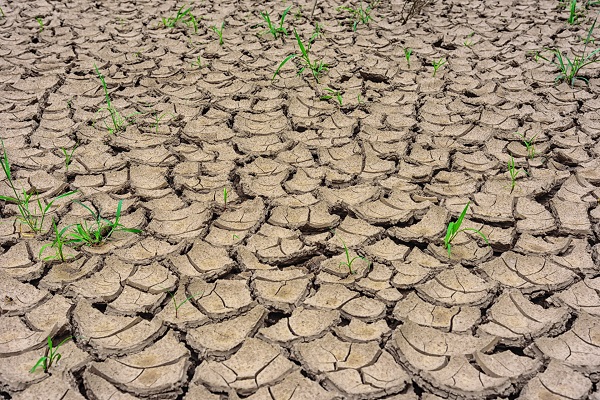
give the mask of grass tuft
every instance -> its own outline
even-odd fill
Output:
[[[267,29],[262,33],[269,33],[273,35],[274,39],[277,39],[279,35],[279,37],[288,36],[288,32],[284,26],[285,19],[287,15],[293,6],[289,6],[289,7],[285,9],[279,21],[279,26],[274,25],[271,20],[270,15],[268,11],[260,12],[260,14],[263,19]],[[264,26],[264,24],[259,24],[258,26]]]
[[[47,373],[49,369],[53,364],[58,362],[61,358],[61,354],[57,350],[65,343],[73,338],[72,336],[68,337],[54,347],[53,342],[50,336],[48,336],[47,341],[47,347],[45,353],[45,355],[40,358],[35,365],[31,368],[30,373],[34,373],[38,367],[42,367],[45,373]]]
[[[461,228],[462,223],[470,204],[470,200],[464,208],[459,217],[455,222],[449,222],[444,240],[444,246],[447,250],[448,256],[450,259],[451,255],[451,243],[458,234],[462,232],[468,231],[472,231],[480,235],[489,246],[489,242],[485,235],[479,230],[474,228]]]
[[[581,69],[586,66],[600,61],[597,56],[600,52],[600,48],[586,54],[588,44],[591,42],[591,37],[597,21],[598,15],[593,22],[588,32],[583,51],[580,56],[575,56],[571,60],[566,53],[556,48],[544,48],[544,51],[549,51],[551,55],[549,58],[541,54],[541,50],[534,53],[534,59],[536,62],[541,59],[554,65],[559,69],[559,73],[554,82],[565,81],[573,87],[576,80],[581,80],[589,85],[589,80],[579,74]]]
[[[115,220],[113,221],[101,217],[100,212],[96,212],[86,205],[79,201],[75,201],[82,206],[92,215],[94,221],[90,226],[86,221],[74,225],[72,232],[69,233],[69,239],[68,243],[76,245],[97,246],[104,243],[116,232],[123,231],[138,234],[142,232],[141,230],[123,226],[120,222],[122,204],[123,200],[119,200],[115,215]]]
[[[133,117],[140,113],[133,113],[128,116],[124,117],[121,116],[112,103],[105,80],[105,78],[100,72],[95,63],[94,65],[97,75],[101,82],[103,89],[105,98],[106,106],[99,109],[96,114],[103,111],[108,111],[111,120],[110,125],[105,118],[104,123],[110,134],[114,134],[124,129],[129,123],[133,122]]]
[[[337,11],[344,11],[350,13],[353,20],[352,28],[355,32],[360,23],[368,26],[372,19],[371,14],[372,10],[377,6],[380,0],[376,0],[368,4],[366,8],[364,6],[362,0],[360,0],[360,4],[359,7],[355,8],[348,6],[341,6],[337,8]]]
[[[282,67],[289,61],[296,58],[300,58],[302,66],[296,74],[301,75],[306,69],[310,70],[317,83],[319,83],[319,76],[323,73],[328,70],[328,65],[320,61],[311,61],[310,52],[311,47],[317,37],[321,34],[318,23],[315,31],[306,45],[303,42],[296,30],[293,30],[300,52],[288,55],[280,64],[273,75],[272,80],[278,75]]]
[[[23,189],[17,190],[12,179],[11,168],[3,141],[1,141],[3,153],[2,157],[0,161],[8,185],[12,191],[15,197],[9,196],[0,196],[0,200],[15,204],[20,214],[17,219],[22,225],[27,225],[34,234],[41,232],[47,214],[55,201],[77,193],[77,191],[70,191],[57,196],[52,199],[45,205],[40,198],[35,188],[31,193]],[[33,199],[34,194],[37,196]]]

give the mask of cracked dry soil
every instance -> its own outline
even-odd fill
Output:
[[[63,227],[88,217],[73,201],[76,197],[113,218],[119,200],[123,200],[123,225],[143,229],[140,235],[121,232],[105,245],[68,250],[69,262],[41,262],[37,253],[52,235],[29,236],[15,220],[16,207],[2,204],[0,229],[0,398],[25,400],[236,399],[266,400],[495,398],[516,399],[599,399],[600,361],[600,186],[600,75],[592,65],[586,72],[591,85],[554,85],[554,67],[528,59],[527,52],[549,46],[578,50],[591,20],[569,27],[553,0],[535,2],[451,0],[439,2],[402,26],[399,1],[384,1],[375,9],[370,29],[361,24],[354,34],[333,1],[321,0],[314,16],[325,29],[310,51],[331,66],[319,85],[308,75],[297,77],[290,63],[273,83],[270,77],[281,60],[296,49],[293,39],[273,40],[269,35],[257,36],[258,11],[268,10],[276,17],[288,6],[280,2],[227,1],[195,3],[193,13],[202,17],[197,35],[183,25],[170,29],[160,26],[160,17],[172,16],[181,5],[172,1],[130,1],[35,0],[2,2],[7,17],[0,19],[0,131],[12,166],[16,187],[39,192],[47,199],[71,189],[79,194],[56,203],[45,223],[47,231],[53,216]],[[110,136],[101,123],[91,124],[105,99],[93,63],[105,74],[112,100],[122,114],[140,113],[126,130]],[[490,239],[489,247],[473,232],[458,235],[450,259],[442,245],[447,222],[457,217],[469,199],[472,203],[463,227],[478,228]],[[62,338],[76,336],[60,348],[62,358],[48,373],[28,371],[43,354],[47,336]],[[286,22],[307,38],[314,26],[307,16],[313,0],[296,2]],[[512,192],[506,164],[511,155],[524,170]],[[325,86],[342,89],[344,105],[319,100]],[[536,157],[532,160],[514,131],[536,138]],[[226,21],[222,48],[210,27]],[[349,275],[341,239],[356,258]],[[61,150],[77,145],[67,172]],[[431,59],[448,59],[433,79]],[[405,61],[403,47],[414,49],[410,67]],[[175,310],[169,290],[177,303],[196,295]],[[42,17],[45,28],[39,33],[35,17]],[[203,67],[191,64],[201,54]],[[5,180],[0,194],[10,194]],[[305,16],[294,15],[301,4]]]

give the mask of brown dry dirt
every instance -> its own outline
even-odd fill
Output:
[[[32,236],[15,220],[16,206],[0,204],[0,398],[32,400],[235,399],[266,400],[358,399],[599,399],[600,353],[600,70],[592,66],[582,70],[591,83],[555,84],[556,68],[543,61],[536,62],[527,53],[550,45],[577,52],[599,7],[588,10],[579,25],[569,26],[556,1],[440,0],[403,26],[400,1],[383,0],[372,14],[374,21],[354,32],[335,1],[320,0],[314,18],[323,25],[323,34],[311,48],[312,55],[330,66],[318,85],[309,73],[297,77],[291,61],[276,80],[270,80],[280,60],[297,49],[293,36],[276,40],[261,32],[259,11],[269,10],[274,21],[292,3],[286,26],[308,39],[315,24],[308,18],[313,1],[199,1],[192,8],[199,21],[198,33],[182,24],[171,30],[160,25],[160,17],[173,16],[182,3],[160,1],[2,0],[5,17],[0,19],[0,133],[8,154],[16,186],[47,199],[71,189],[78,194],[54,203],[41,235]],[[49,227],[54,217],[61,228],[90,217],[76,198],[113,219],[119,200],[123,200],[123,225],[144,230],[140,235],[119,231],[106,245],[66,249],[68,262],[41,262],[38,251],[53,238]],[[104,95],[93,63],[104,73],[114,106],[124,115],[138,113],[127,129],[111,136],[104,127]],[[472,204],[462,227],[480,229],[489,239],[490,247],[473,231],[457,235],[450,259],[442,245],[447,223],[456,218],[469,200]],[[58,350],[63,358],[46,373],[28,371],[43,354],[48,336],[56,341],[75,336]],[[512,192],[506,165],[511,156],[522,171]],[[343,105],[319,99],[327,86],[342,91]],[[531,160],[515,131],[535,139],[536,156]],[[225,22],[223,47],[209,27]],[[61,148],[71,149],[79,143],[67,171]],[[449,61],[432,77],[431,61],[443,57]],[[355,258],[349,273],[342,243]],[[0,194],[10,194],[6,179],[0,183]],[[408,66],[403,47],[414,49]],[[176,310],[169,291],[178,303],[195,296]],[[201,55],[202,67],[192,64]],[[36,18],[45,22],[41,33]]]

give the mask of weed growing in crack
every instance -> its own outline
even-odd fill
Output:
[[[223,22],[220,29],[216,26],[212,26],[211,29],[218,35],[219,43],[220,46],[223,46],[224,43],[223,38],[223,30],[225,23],[226,22]]]
[[[444,240],[444,246],[447,250],[448,256],[450,259],[451,255],[451,243],[458,234],[465,231],[472,231],[480,235],[489,246],[489,242],[485,235],[479,230],[474,228],[461,228],[462,223],[470,204],[470,200],[466,205],[458,218],[455,222],[449,222]]]
[[[272,80],[278,75],[282,67],[290,60],[296,58],[300,58],[303,65],[296,74],[301,75],[304,70],[309,69],[311,72],[317,83],[319,83],[319,75],[328,70],[328,65],[320,61],[311,61],[310,56],[310,51],[312,44],[321,31],[318,27],[309,41],[306,47],[295,29],[293,31],[301,53],[300,54],[296,53],[288,55],[280,64],[273,75]]]
[[[223,188],[223,192],[224,208],[226,211],[227,207],[228,193],[227,188]]]
[[[66,231],[71,227],[69,226],[65,227],[59,231],[54,218],[52,222],[54,233],[54,240],[50,243],[44,244],[41,248],[38,255],[39,258],[44,261],[55,260],[59,260],[64,263],[66,260],[63,250],[64,245],[69,244],[70,240],[67,239],[65,235]],[[43,252],[49,247],[55,249],[55,254],[53,255],[42,258]]]
[[[15,186],[12,178],[11,169],[3,141],[1,141],[3,152],[0,162],[9,187],[10,187],[15,197],[7,196],[0,196],[0,200],[15,204],[20,214],[16,219],[23,225],[27,225],[34,234],[41,232],[46,216],[52,205],[55,201],[77,193],[77,191],[72,191],[64,193],[53,198],[46,204],[43,203],[39,196],[33,199],[34,194],[37,195],[37,191],[35,189],[30,193],[24,190],[18,191]]]
[[[356,31],[358,24],[361,23],[365,25],[369,25],[370,21],[372,20],[371,13],[373,9],[377,6],[380,0],[376,0],[368,4],[366,8],[363,5],[362,0],[360,0],[360,4],[358,8],[354,8],[349,6],[342,6],[337,8],[337,11],[344,11],[350,13],[353,20],[353,24],[352,25],[353,31]]]
[[[465,39],[463,43],[464,46],[470,48],[473,46],[473,42],[472,37],[474,36],[475,32],[471,32]]]
[[[410,48],[404,48],[404,55],[407,62],[407,65],[409,69],[410,67],[410,60],[413,50]]]
[[[196,66],[200,69],[204,67],[203,66],[201,56],[198,56],[196,60],[191,63],[191,67]]]
[[[183,5],[178,11],[175,17],[166,17],[168,18],[161,17],[162,22],[165,27],[172,28],[176,26],[179,21],[180,21],[186,25],[186,27],[193,27],[196,34],[198,31],[198,25],[196,17],[191,13],[191,7],[184,9],[187,5]]]
[[[538,134],[534,135],[531,139],[527,140],[526,137],[518,132],[513,133],[519,137],[522,141],[527,150],[528,156],[530,159],[534,159],[535,155],[535,151],[534,142]]]
[[[542,55],[540,51],[536,51],[534,54],[534,60],[542,59],[552,64],[558,68],[560,72],[558,76],[555,78],[555,82],[564,81],[569,83],[572,88],[577,79],[584,81],[585,83],[589,85],[589,79],[579,75],[579,71],[584,67],[593,63],[600,62],[596,55],[600,52],[600,48],[593,51],[586,55],[587,46],[590,42],[591,37],[597,21],[597,16],[590,28],[586,39],[584,48],[581,56],[574,56],[573,60],[570,59],[567,54],[556,48],[544,48],[544,50],[549,51],[552,56],[548,58]]]
[[[439,68],[445,64],[446,64],[447,61],[443,58],[440,58],[440,59],[436,61],[437,60],[432,61],[432,65],[434,69],[433,75],[431,76],[435,77],[437,72]]]
[[[335,97],[341,108],[343,105],[343,100],[341,92],[337,90],[332,89],[328,87],[323,89],[331,94],[322,95],[320,98],[322,100],[329,100]]]
[[[72,160],[72,158],[75,150],[78,148],[79,144],[78,142],[73,148],[69,151],[63,147],[63,148],[60,149],[62,150],[65,160],[65,168],[67,172]]]
[[[524,171],[517,169],[515,165],[514,158],[511,156],[507,164],[508,170],[511,180],[511,188],[510,193],[512,193],[513,192],[516,185],[516,180],[519,174]]]
[[[39,27],[38,33],[41,33],[44,29],[44,22],[42,18],[40,17],[35,17],[36,21],[38,24],[38,29]]]
[[[576,24],[580,14],[577,9],[577,0],[571,0],[571,1],[569,5],[569,16],[567,20],[568,24],[572,25]]]
[[[127,125],[129,123],[133,121],[133,116],[140,113],[133,113],[123,118],[113,105],[109,95],[107,85],[105,81],[105,77],[101,74],[95,63],[94,65],[97,75],[101,82],[103,89],[105,98],[106,106],[99,109],[96,114],[103,111],[109,111],[111,121],[111,125],[104,120],[104,123],[110,134],[114,134],[124,129]]]
[[[58,362],[61,358],[61,354],[57,350],[65,343],[73,338],[72,336],[68,337],[62,341],[54,347],[53,342],[50,336],[48,336],[47,341],[47,347],[44,356],[40,357],[36,364],[31,368],[30,373],[34,373],[38,367],[42,367],[45,373],[47,373],[49,369],[53,364]]]
[[[160,114],[157,113],[159,112],[154,112],[154,115],[155,121],[153,125],[153,126],[155,129],[155,133],[158,133],[158,127],[161,120],[167,116],[171,116],[171,118],[175,118],[175,117],[172,113],[168,112]]]
[[[273,35],[274,39],[277,39],[279,35],[279,37],[288,36],[288,32],[284,26],[285,18],[293,6],[289,6],[289,7],[285,9],[279,21],[279,26],[275,26],[272,22],[268,11],[260,12],[261,16],[265,22],[267,29],[261,34],[269,33]],[[264,24],[260,24],[256,26],[263,26],[264,28]]]
[[[5,18],[5,14],[1,6],[0,7],[0,18]]]
[[[178,305],[175,298],[175,295],[170,291],[166,291],[171,297],[174,305],[175,311],[175,318],[178,318],[178,312],[179,308],[185,304],[187,302],[197,296],[203,293],[204,292],[200,292],[195,294],[188,297],[180,303]]]
[[[82,206],[92,215],[94,222],[90,227],[86,221],[74,225],[72,232],[69,233],[69,243],[77,245],[97,246],[102,244],[111,237],[113,233],[121,231],[139,234],[142,230],[132,228],[128,228],[119,223],[121,215],[122,200],[119,200],[115,215],[115,219],[113,222],[100,216],[100,212],[96,212],[86,205],[79,201],[75,201]]]
[[[349,270],[350,274],[355,274],[355,270],[353,272],[352,265],[356,259],[361,259],[367,262],[370,266],[370,262],[364,257],[360,256],[356,256],[352,258],[350,256],[349,250],[342,238],[338,236],[338,237],[342,243],[344,250],[346,258],[346,262],[340,262],[339,266],[346,266]],[[332,229],[333,235],[337,236],[336,232]]]

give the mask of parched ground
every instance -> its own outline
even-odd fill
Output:
[[[600,70],[592,64],[582,71],[591,84],[555,85],[556,68],[541,60],[536,63],[527,53],[548,46],[579,52],[598,6],[571,27],[555,1],[440,1],[403,26],[400,0],[384,1],[373,12],[374,22],[353,32],[334,1],[320,0],[315,15],[325,34],[312,45],[311,54],[331,67],[318,85],[307,71],[299,78],[291,61],[272,83],[275,67],[297,48],[292,36],[280,41],[261,33],[259,11],[270,10],[274,20],[291,2],[199,1],[192,11],[200,19],[198,33],[182,24],[171,30],[160,25],[160,17],[174,16],[181,4],[173,1],[31,1],[0,1],[6,16],[0,19],[0,127],[16,186],[49,199],[70,189],[79,193],[56,202],[44,224],[47,231],[53,217],[61,228],[90,217],[77,199],[112,219],[122,199],[124,226],[144,229],[140,235],[120,231],[106,245],[66,250],[68,262],[40,262],[39,249],[53,239],[51,232],[33,236],[15,220],[16,207],[2,203],[0,229],[0,398],[32,400],[228,399],[275,400],[490,398],[551,399],[599,399],[600,361],[600,194]],[[139,113],[126,130],[111,136],[102,123],[104,95],[93,63],[104,73],[114,105],[124,115]],[[490,247],[474,232],[457,235],[450,259],[442,245],[447,223],[456,218],[469,200],[472,204],[462,227],[478,228],[489,238]],[[313,31],[310,0],[294,4],[285,24],[307,39]],[[59,350],[63,357],[49,372],[28,372],[44,353],[48,335],[57,342],[74,334]],[[506,165],[511,156],[522,171],[512,192]],[[343,105],[318,99],[328,87],[342,91]],[[516,132],[535,139],[535,157],[531,160]],[[79,142],[67,172],[61,148],[71,149]],[[209,27],[224,22],[224,46]],[[448,59],[434,78],[430,61]],[[349,249],[354,275],[345,266],[344,242]],[[403,47],[414,49],[408,66]],[[169,290],[178,304],[195,295],[176,310]],[[4,180],[0,194],[11,194]]]

